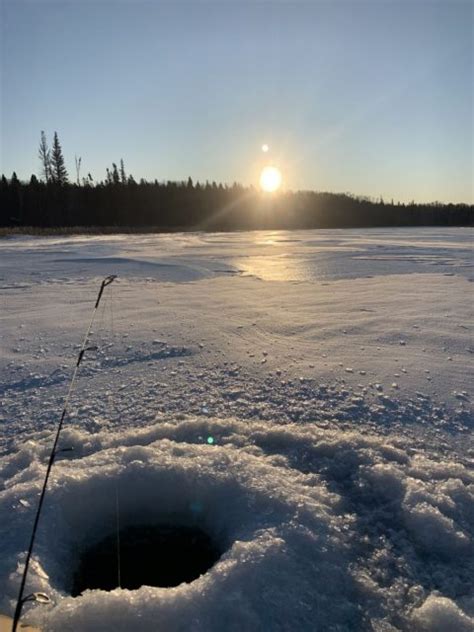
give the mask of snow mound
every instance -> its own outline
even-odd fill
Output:
[[[77,425],[64,429],[61,446],[74,449],[61,455],[53,469],[27,589],[49,593],[53,606],[33,606],[26,618],[50,630],[130,630],[139,623],[140,630],[155,630],[158,623],[165,630],[222,630],[222,621],[228,622],[228,630],[408,630],[468,630],[471,621],[460,605],[470,596],[474,567],[472,555],[474,480],[466,465],[430,450],[429,458],[406,438],[338,430],[324,430],[313,424],[274,425],[270,422],[188,417],[163,418],[147,428],[89,433]],[[115,531],[117,493],[121,528],[165,523],[199,528],[215,542],[223,555],[209,570],[194,581],[171,588],[144,586],[136,590],[88,590],[78,597],[71,597],[74,574],[82,551]],[[0,460],[0,514],[5,517],[0,527],[0,593],[6,595],[1,607],[12,611],[20,580],[20,573],[51,439],[44,431]]]
[[[413,616],[413,622],[418,630],[426,632],[452,631],[461,632],[472,632],[474,629],[474,619],[468,616],[449,599],[440,596],[430,595],[426,600],[421,607],[415,610]]]
[[[159,259],[143,259],[127,257],[97,256],[91,257],[73,257],[52,259],[52,264],[59,264],[63,269],[75,269],[80,266],[93,269],[95,274],[99,269],[103,274],[116,273],[120,274],[125,269],[132,278],[147,276],[163,282],[189,282],[212,277],[214,272],[193,262],[182,261],[180,263]]]

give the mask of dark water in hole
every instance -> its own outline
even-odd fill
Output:
[[[166,587],[176,586],[183,582],[191,582],[209,569],[219,558],[222,553],[205,533],[198,528],[168,525],[127,527],[120,532],[120,562],[121,588],[136,589],[143,585]],[[88,589],[114,590],[118,584],[117,533],[107,537],[82,553],[74,578],[71,593],[73,597]]]

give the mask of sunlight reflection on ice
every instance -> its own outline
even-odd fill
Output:
[[[236,260],[232,262],[245,274],[257,277],[267,281],[309,281],[318,276],[318,272],[310,268],[316,266],[314,261],[311,262],[311,266],[304,260],[284,255],[276,256],[253,256]]]

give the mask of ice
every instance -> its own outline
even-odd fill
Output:
[[[118,265],[120,278],[104,296],[103,310],[94,325],[93,347],[83,361],[61,439],[60,451],[52,473],[26,590],[47,592],[53,603],[25,605],[25,618],[47,631],[138,630],[287,630],[347,632],[444,631],[473,629],[474,477],[472,471],[472,295],[468,252],[473,232],[459,229],[292,232],[291,244],[283,233],[193,234],[8,239],[0,242],[3,266],[2,361],[0,368],[0,611],[12,614],[45,467],[76,356],[102,275]],[[220,560],[198,580],[172,588],[142,586],[139,590],[89,591],[71,598],[71,580],[82,549],[114,530],[116,489],[120,498],[120,516],[123,526],[164,521],[199,526],[219,545]],[[427,263],[441,251],[451,252],[437,274]]]

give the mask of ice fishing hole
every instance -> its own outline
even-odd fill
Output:
[[[205,532],[196,527],[166,524],[161,525],[129,526],[116,533],[109,535],[91,547],[83,551],[74,578],[71,592],[72,596],[77,596],[87,589],[113,590],[119,586],[119,566],[120,568],[120,587],[133,590],[142,586],[173,587],[185,582],[189,583],[210,569],[223,553]],[[118,562],[118,551],[120,551],[120,566]]]

